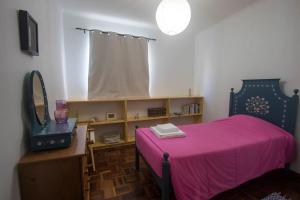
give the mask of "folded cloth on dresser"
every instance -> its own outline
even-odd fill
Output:
[[[166,123],[168,124],[161,124],[150,128],[153,133],[159,138],[168,138],[181,137],[185,137],[185,133],[179,129],[179,128],[174,125],[170,123]]]

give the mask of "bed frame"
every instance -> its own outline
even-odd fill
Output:
[[[250,80],[243,80],[243,84],[241,90],[235,94],[233,89],[231,87],[229,107],[229,116],[240,114],[244,114],[254,116],[270,122],[280,127],[290,133],[294,135],[296,123],[298,108],[299,98],[298,94],[299,90],[297,89],[294,90],[294,95],[291,97],[286,96],[280,89],[280,79],[254,79]],[[140,165],[140,158],[141,156],[149,168],[161,190],[161,200],[169,200],[172,188],[170,172],[169,154],[165,152],[163,155],[162,168],[162,177],[158,176],[154,171],[149,164],[143,157],[136,144],[136,158],[135,162],[136,170],[139,171]]]

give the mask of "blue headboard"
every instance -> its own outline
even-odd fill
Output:
[[[241,89],[238,93],[234,93],[234,89],[232,87],[230,95],[230,100],[229,115],[231,116],[237,114],[244,114],[254,116],[263,119],[272,123],[293,134],[294,134],[296,122],[299,98],[298,94],[299,90],[297,89],[294,90],[294,95],[291,97],[286,96],[280,89],[279,80],[281,79],[254,79],[252,80],[243,80],[243,85]]]

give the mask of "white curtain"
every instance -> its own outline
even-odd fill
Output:
[[[145,96],[149,96],[149,78],[148,55],[148,40],[141,38],[125,37],[117,35],[113,33],[105,34],[98,31],[90,32],[90,53],[88,87],[88,98],[93,99],[115,97]]]

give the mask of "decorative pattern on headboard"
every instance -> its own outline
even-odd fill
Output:
[[[241,89],[238,93],[234,93],[234,89],[232,87],[230,95],[230,100],[229,115],[231,116],[237,114],[244,114],[254,116],[263,119],[272,123],[293,134],[294,134],[296,122],[299,98],[298,94],[299,90],[297,89],[294,90],[294,95],[291,97],[286,96],[280,89],[279,80],[281,79],[254,79],[252,80],[243,80],[243,85]]]

